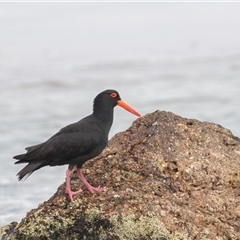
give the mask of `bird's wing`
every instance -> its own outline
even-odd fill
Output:
[[[52,161],[64,161],[73,159],[84,155],[91,154],[91,152],[95,150],[96,146],[100,143],[100,137],[98,133],[94,132],[76,132],[74,133],[67,133],[59,135],[52,139],[51,139],[49,143],[47,143],[46,148],[48,155],[50,155],[52,159]]]
[[[92,152],[97,148],[104,148],[106,142],[102,140],[101,134],[101,130],[97,124],[87,117],[77,122],[69,125],[63,128],[58,132],[46,141],[40,144],[29,147],[26,148],[27,152],[28,153],[15,156],[14,158],[20,160],[15,163],[22,163],[27,162],[36,163],[40,162],[45,164],[43,165],[49,165],[50,162],[55,165],[58,163],[62,164],[66,164],[70,160],[84,155],[88,155],[92,156]]]
[[[28,152],[24,155],[21,158],[17,163],[31,162],[32,163],[43,163],[43,165],[58,165],[67,164],[70,160],[87,155],[90,156],[93,151],[95,151],[96,146],[102,145],[99,134],[95,132],[74,132],[72,133],[64,133],[54,136],[45,142],[41,144],[27,148]]]

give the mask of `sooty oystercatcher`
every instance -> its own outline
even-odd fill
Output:
[[[77,175],[91,193],[97,192],[101,192],[102,188],[98,187],[94,187],[89,184],[83,175],[82,170],[82,165],[87,161],[95,157],[101,153],[107,144],[108,140],[108,136],[113,120],[113,110],[116,105],[120,106],[137,116],[142,116],[123,101],[122,101],[118,92],[114,90],[105,90],[96,96],[93,103],[93,113],[77,122],[69,125],[63,128],[58,132],[46,141],[37,145],[31,146],[26,148],[27,152],[13,157],[18,160],[15,164],[24,163],[29,163],[17,175],[20,180],[29,176],[35,171],[45,166],[53,166],[69,164],[66,174],[66,192],[69,196],[71,201],[73,201],[73,196],[82,191],[81,189],[75,192],[71,190],[70,182],[73,169],[76,165],[77,169]]]

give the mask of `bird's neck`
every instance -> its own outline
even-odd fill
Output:
[[[105,108],[102,106],[95,106],[94,104],[93,111],[93,115],[94,115],[105,125],[107,130],[110,131],[111,125],[112,127],[113,120],[113,116],[114,112],[113,108],[105,107]]]

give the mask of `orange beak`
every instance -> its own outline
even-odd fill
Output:
[[[123,101],[122,100],[118,100],[117,103],[117,105],[121,107],[135,115],[139,117],[141,117],[141,114],[139,113]]]

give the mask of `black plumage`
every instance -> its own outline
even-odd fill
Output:
[[[81,170],[82,166],[86,161],[95,157],[100,154],[107,144],[108,140],[108,136],[113,120],[113,115],[114,107],[118,105],[138,116],[141,115],[121,100],[118,92],[114,90],[106,90],[97,95],[98,96],[94,99],[93,108],[93,113],[90,115],[75,123],[69,125],[63,128],[58,132],[46,141],[40,144],[29,147],[26,148],[27,152],[13,157],[18,160],[15,164],[24,163],[29,163],[17,174],[19,179],[20,180],[26,178],[35,171],[45,166],[69,165],[66,175],[66,190],[71,200],[73,195],[81,191],[72,192],[70,188],[70,178],[74,166],[77,166],[77,172],[79,177],[91,192],[97,191],[101,191],[101,188],[95,188],[90,185],[83,176]]]

